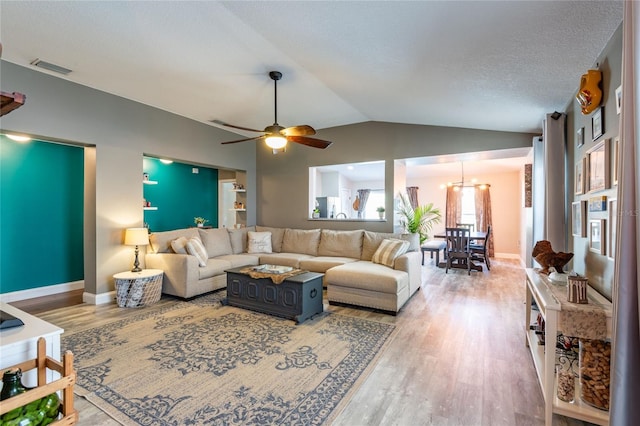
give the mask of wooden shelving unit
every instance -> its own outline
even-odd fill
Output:
[[[0,404],[0,415],[1,415],[35,401],[52,393],[60,391],[62,395],[60,413],[62,417],[55,421],[50,425],[73,425],[79,420],[78,412],[74,407],[74,397],[73,390],[76,380],[76,373],[73,367],[73,355],[69,350],[63,354],[62,361],[58,361],[46,355],[46,341],[42,337],[37,340],[37,358],[6,368],[7,370],[19,368],[24,372],[32,370],[37,370],[38,386],[23,393],[4,400]],[[60,374],[60,378],[47,384],[47,368]]]

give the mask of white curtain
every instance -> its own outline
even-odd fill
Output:
[[[622,104],[620,124],[620,155],[621,173],[618,188],[618,205],[616,259],[613,290],[614,328],[610,426],[625,426],[639,423],[640,415],[640,304],[639,279],[640,251],[638,245],[640,238],[640,193],[638,184],[640,159],[638,139],[639,135],[640,112],[638,80],[639,76],[637,71],[640,67],[640,3],[625,0],[623,25]]]

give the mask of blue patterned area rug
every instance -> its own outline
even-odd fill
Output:
[[[376,363],[379,356],[395,335],[395,326],[378,322],[326,312],[298,325],[291,321],[219,304],[224,291],[187,302],[176,301],[158,308],[150,306],[131,318],[116,321],[107,325],[62,335],[62,349],[73,351],[78,375],[75,393],[82,395],[123,425],[287,425],[291,424],[312,425],[327,424],[335,418]]]

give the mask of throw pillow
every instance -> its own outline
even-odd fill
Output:
[[[183,237],[181,237],[171,241],[171,247],[173,251],[177,254],[188,254],[186,247],[187,242],[188,242],[187,238]]]
[[[272,253],[271,232],[251,232],[251,230],[248,234],[248,253]]]
[[[372,257],[372,262],[375,263],[382,264],[389,267],[393,267],[395,259],[407,252],[410,244],[408,241],[393,239],[384,239]]]
[[[195,256],[197,259],[200,267],[203,267],[207,265],[208,254],[205,248],[200,240],[195,238],[190,238],[186,244],[186,249],[189,254]]]

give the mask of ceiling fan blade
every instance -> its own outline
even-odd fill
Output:
[[[247,138],[236,140],[224,142],[220,143],[222,144],[230,144],[248,141],[261,139],[265,137],[263,134],[262,136],[258,136],[249,138]]]
[[[330,146],[332,142],[313,138],[309,138],[304,136],[287,136],[288,141],[297,143],[305,145],[316,148],[324,149]]]
[[[286,136],[306,136],[315,135],[316,133],[315,129],[308,125],[301,125],[286,128],[280,132]]]
[[[264,132],[264,130],[258,130],[230,124],[217,120],[211,120],[212,123],[218,124],[223,126],[237,129],[241,130],[257,132]]]

